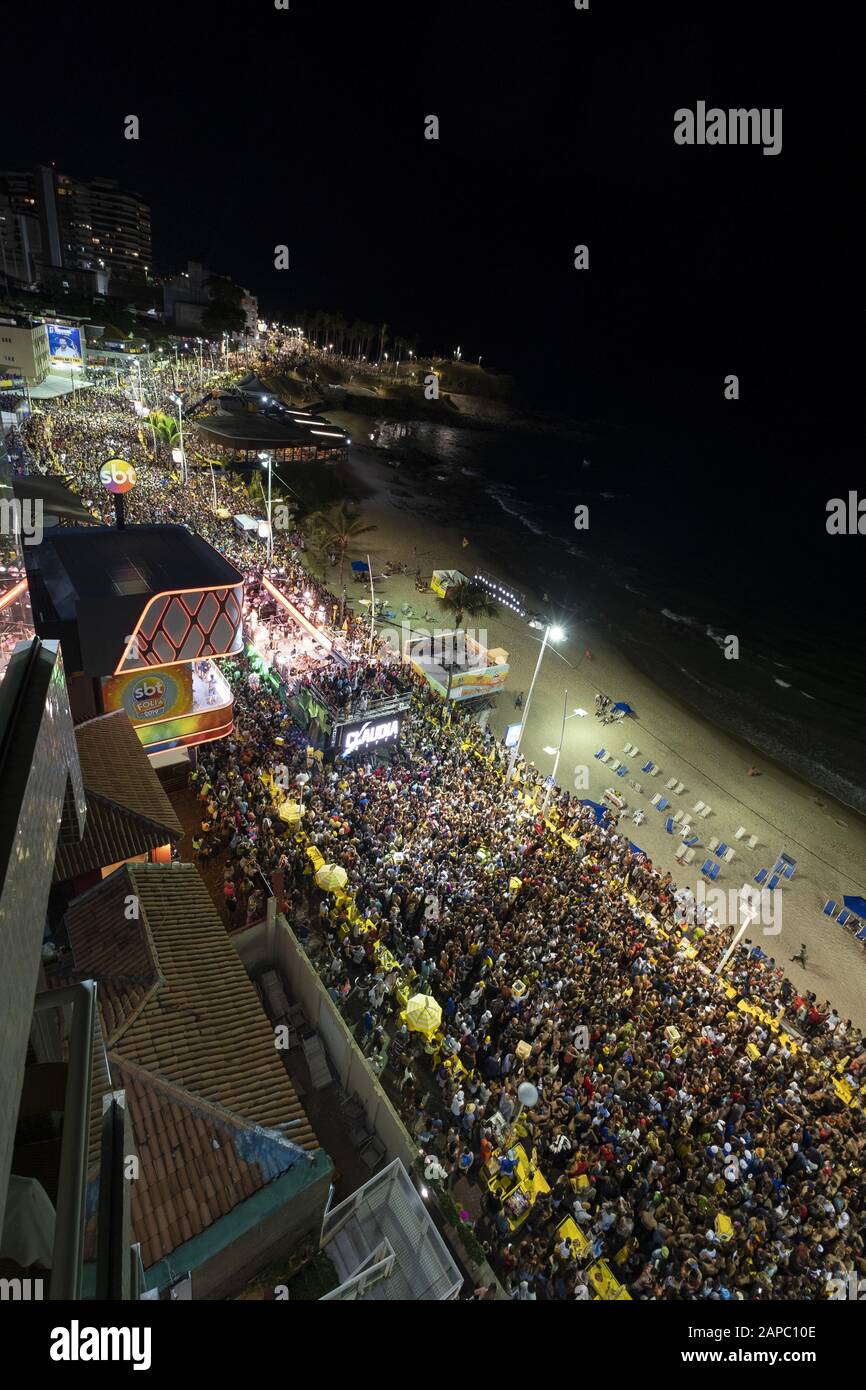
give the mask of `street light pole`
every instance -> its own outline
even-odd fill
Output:
[[[512,749],[506,777],[506,786],[510,783],[521,745],[531,704],[532,697],[549,636],[552,630],[551,625],[547,624],[529,691],[523,712],[518,738]]]
[[[183,404],[181,394],[178,392],[173,398],[178,406],[179,434],[180,442],[182,474],[182,480],[185,486],[188,480],[183,434]]]
[[[564,697],[563,713],[559,740],[551,778],[551,784],[547,787],[542,805],[542,813],[546,810],[552,787],[555,783],[563,744],[565,724],[567,718],[568,696],[568,692],[566,689]]]
[[[273,547],[272,528],[272,462],[273,456],[271,452],[268,455],[268,529],[267,556],[268,566],[270,567],[272,560]]]
[[[267,461],[268,475],[268,486],[266,502],[268,531],[267,540],[267,563],[269,567],[272,559],[272,462],[273,456],[272,452],[259,454],[262,461]]]
[[[370,581],[371,603],[371,617],[370,628],[369,651],[369,657],[372,658],[374,637],[375,594],[373,582],[373,573],[369,553],[367,553],[368,576]]]

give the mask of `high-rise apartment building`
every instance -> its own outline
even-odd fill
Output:
[[[24,280],[35,278],[27,272],[33,269],[33,256],[40,268],[109,274],[119,281],[144,281],[152,271],[152,251],[150,209],[140,195],[121,188],[115,180],[100,178],[81,180],[59,172],[52,167],[41,165],[30,171],[0,173],[0,220],[0,265],[3,269],[5,253],[8,275]],[[21,246],[24,240],[30,260]]]

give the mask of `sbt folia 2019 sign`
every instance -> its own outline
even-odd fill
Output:
[[[381,720],[369,720],[342,727],[340,739],[340,751],[343,756],[348,756],[356,752],[377,749],[398,740],[401,722],[397,715]]]
[[[181,664],[170,668],[147,668],[104,679],[103,684],[103,703],[105,711],[124,709],[134,724],[186,715],[192,710],[193,700],[191,671],[187,665]]]

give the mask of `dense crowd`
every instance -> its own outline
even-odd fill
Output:
[[[674,882],[631,849],[611,811],[600,822],[565,791],[552,798],[557,830],[523,799],[535,773],[522,764],[517,785],[506,791],[503,750],[490,735],[459,719],[445,727],[431,692],[417,684],[399,742],[385,754],[332,763],[313,753],[292,719],[289,701],[242,661],[225,667],[236,698],[233,736],[201,748],[194,777],[204,825],[197,851],[224,863],[226,906],[249,921],[262,911],[263,878],[283,883],[283,905],[309,946],[336,1002],[350,1013],[360,1003],[364,1047],[398,1092],[407,1123],[442,1181],[475,1183],[517,1110],[516,1086],[528,1080],[538,1089],[538,1105],[524,1112],[526,1140],[549,1184],[515,1233],[482,1182],[476,1233],[506,1289],[518,1300],[587,1298],[587,1259],[604,1256],[634,1299],[823,1298],[830,1279],[852,1268],[864,1275],[865,1116],[836,1095],[835,1072],[856,1091],[866,1072],[861,1032],[813,996],[799,996],[775,962],[749,940],[738,948],[724,974],[738,997],[785,1021],[800,1037],[786,1040],[732,1000],[713,973],[730,933],[704,924],[677,931]],[[135,495],[147,519],[184,519],[250,570],[250,544],[207,511],[193,481],[185,492],[157,483]],[[362,647],[366,631],[351,618],[340,633],[336,599],[302,567],[298,537],[282,536],[274,561],[279,584],[337,638]],[[438,1059],[400,1025],[394,990],[400,973],[440,1000],[446,1037]],[[313,677],[337,698],[386,688],[393,675],[355,650],[353,666],[321,662]],[[310,884],[305,842],[345,868],[365,927]],[[591,1254],[579,1261],[555,1229],[570,1215],[588,1239]],[[279,806],[289,798],[304,806],[303,839],[279,818]],[[378,966],[376,942],[387,947],[399,965],[388,972]],[[80,455],[73,417],[66,454]]]

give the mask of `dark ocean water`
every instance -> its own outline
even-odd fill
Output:
[[[828,443],[751,432],[746,438],[674,437],[655,431],[597,429],[573,439],[413,422],[376,428],[377,455],[383,448],[403,460],[394,477],[426,494],[428,511],[449,522],[462,515],[468,538],[502,559],[501,575],[548,593],[552,610],[568,624],[598,624],[646,674],[714,722],[852,807],[866,813],[866,657],[866,626],[861,615],[866,536],[828,536],[826,502],[853,489],[862,470],[852,453]],[[739,660],[725,660],[723,649],[728,635],[739,637]],[[589,529],[574,529],[575,506],[589,506]]]

